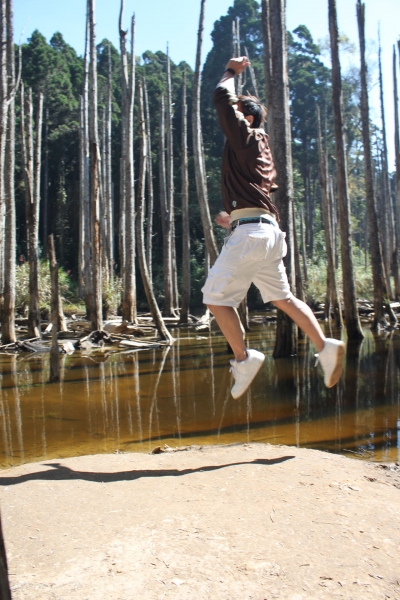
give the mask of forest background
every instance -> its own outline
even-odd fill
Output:
[[[48,40],[36,29],[22,46],[22,78],[26,87],[32,87],[34,106],[40,92],[44,94],[46,132],[44,136],[41,187],[40,219],[40,257],[45,260],[47,234],[54,233],[58,260],[67,275],[63,276],[63,294],[68,302],[77,303],[79,211],[79,99],[82,94],[84,59],[57,32]],[[328,42],[316,43],[306,25],[300,24],[288,33],[288,54],[296,221],[301,250],[302,269],[307,301],[311,304],[323,301],[326,287],[326,256],[318,168],[316,105],[320,105],[329,160],[329,169],[334,181],[335,163],[333,118],[331,104],[331,77]],[[201,111],[210,211],[213,216],[220,210],[220,163],[223,141],[212,103],[212,92],[232,51],[232,23],[239,19],[242,51],[248,53],[253,65],[260,97],[265,101],[265,92],[260,7],[256,0],[235,0],[225,15],[216,20],[211,36],[212,45],[202,68]],[[373,296],[368,254],[362,137],[359,108],[360,86],[357,47],[344,35],[341,41],[342,55],[355,56],[344,71],[344,114],[357,288],[358,296]],[[193,71],[190,65],[191,61],[171,62],[173,120],[175,233],[179,286],[180,290],[182,232],[180,207],[182,91],[183,72],[187,75],[190,227],[191,251],[191,308],[201,307],[201,288],[205,274],[204,234],[198,205],[191,145],[191,98]],[[159,119],[161,94],[166,94],[166,52],[159,50],[155,52],[147,51],[136,57],[136,77],[147,79],[152,147],[154,196],[153,231],[153,283],[156,297],[162,306],[163,297],[162,232],[159,177],[159,154],[160,136]],[[121,142],[121,63],[119,51],[109,39],[101,39],[97,45],[99,86],[98,91],[100,132],[103,109],[107,105],[108,47],[112,54],[112,170],[114,222],[115,278],[110,289],[104,291],[113,310],[118,310],[120,295],[118,248],[118,230]],[[26,258],[25,195],[19,129],[20,108],[18,97],[16,103],[17,128],[16,151],[17,256],[21,265]],[[382,123],[371,123],[377,196],[383,193],[384,169]],[[17,306],[22,311],[29,305],[26,296],[27,269],[17,269]],[[377,39],[369,46],[370,88],[376,87],[377,72]],[[134,163],[139,164],[139,120],[135,118]],[[138,276],[138,309],[147,310],[146,297]],[[250,308],[263,306],[258,295],[253,289],[248,299]],[[389,137],[389,171],[393,170],[394,145]],[[396,190],[394,175],[390,172],[390,192],[394,203]],[[254,87],[248,74],[244,89],[254,93]],[[222,243],[223,231],[216,229],[217,242]],[[148,24],[137,22],[137,30],[145,31]],[[117,22],[107,25],[118,32]],[[135,95],[135,117],[139,111]],[[48,300],[42,293],[42,306]],[[393,113],[386,120],[393,124]],[[195,28],[190,35],[195,39]],[[337,251],[337,268],[340,259]]]

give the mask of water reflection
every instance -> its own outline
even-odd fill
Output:
[[[133,353],[112,353],[100,350],[96,355],[83,353],[62,357],[61,382],[49,384],[48,356],[0,356],[0,453],[2,466],[18,465],[30,461],[66,456],[118,451],[149,451],[157,445],[177,446],[191,444],[246,442],[257,441],[321,449],[379,461],[398,461],[400,457],[400,336],[396,331],[379,337],[366,330],[362,344],[348,346],[343,380],[334,388],[326,391],[320,369],[314,368],[314,350],[307,339],[302,340],[298,357],[275,360],[271,358],[275,335],[274,326],[254,324],[248,336],[251,345],[265,351],[267,359],[251,389],[236,402],[230,397],[229,353],[224,339],[218,331],[199,336],[195,332],[179,329],[172,332],[177,341],[174,346]]]

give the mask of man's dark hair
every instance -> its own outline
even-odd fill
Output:
[[[266,119],[267,113],[267,108],[261,103],[257,97],[250,95],[239,95],[239,100],[244,116],[248,116],[250,115],[254,117],[252,128],[260,128],[264,123]]]

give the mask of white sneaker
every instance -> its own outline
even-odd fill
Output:
[[[335,339],[327,338],[323,349],[320,353],[315,355],[317,358],[316,366],[319,361],[324,372],[324,382],[327,388],[331,388],[337,383],[341,376],[343,364],[343,360],[345,348],[345,344],[341,341]]]
[[[255,349],[247,350],[247,357],[244,361],[238,362],[235,359],[230,361],[231,366],[230,371],[235,379],[235,383],[231,389],[231,393],[234,399],[239,398],[248,388],[257,374],[265,359],[265,355]]]

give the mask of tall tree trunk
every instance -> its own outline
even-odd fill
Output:
[[[44,129],[44,171],[43,194],[42,221],[43,256],[46,260],[47,256],[48,225],[48,199],[49,177],[49,149],[48,145],[49,127],[49,110],[46,105]]]
[[[183,75],[182,100],[182,152],[181,169],[182,201],[182,283],[181,300],[180,323],[189,323],[190,297],[190,285],[191,281],[190,272],[190,233],[189,210],[189,190],[188,167],[187,136],[187,112],[186,89],[186,69]]]
[[[205,241],[211,264],[213,264],[216,260],[218,253],[211,220],[209,208],[203,144],[200,113],[201,63],[201,56],[202,40],[204,25],[204,20],[205,0],[201,0],[201,6],[197,44],[196,63],[193,84],[192,110],[193,148],[196,185],[198,199]]]
[[[289,94],[287,64],[287,52],[285,0],[262,0],[262,22],[264,46],[264,61],[266,84],[266,92],[269,115],[269,127],[270,141],[277,173],[277,180],[278,188],[275,193],[274,199],[279,212],[281,229],[286,232],[287,254],[285,261],[286,271],[291,289],[295,294],[295,274],[293,224],[293,180],[291,146],[291,133],[289,107]],[[278,311],[276,341],[274,351],[274,358],[294,355],[297,348],[297,328],[291,319],[281,311]]]
[[[174,185],[173,142],[173,114],[171,76],[169,50],[167,46],[167,94],[166,117],[167,160],[167,195],[168,209],[170,217],[171,255],[171,266],[172,306],[171,315],[174,315],[174,311],[178,306],[178,296],[177,273],[176,254],[175,229]]]
[[[361,78],[361,114],[364,156],[364,164],[366,195],[366,202],[368,218],[368,229],[370,241],[371,264],[373,276],[374,298],[374,318],[371,329],[378,330],[381,326],[385,327],[387,323],[384,310],[384,303],[388,304],[388,291],[385,287],[382,250],[379,239],[378,222],[374,198],[373,170],[370,133],[369,104],[367,82],[367,66],[365,58],[365,4],[358,0],[357,5],[357,16],[359,36],[361,68],[360,72]]]
[[[106,157],[106,184],[107,206],[107,234],[108,244],[107,253],[109,274],[112,280],[114,273],[114,225],[113,194],[112,171],[112,72],[111,49],[110,45],[108,45],[108,85],[107,108],[107,118],[106,141],[107,146]]]
[[[124,213],[125,227],[125,257],[124,288],[122,306],[123,318],[130,322],[136,322],[137,316],[135,270],[135,208],[134,185],[133,138],[133,118],[135,83],[135,19],[132,15],[131,24],[131,48],[129,66],[126,45],[126,38],[128,31],[122,30],[124,0],[121,0],[121,5],[119,21],[121,57],[122,65],[122,158],[124,162],[124,196],[123,205],[125,209]]]
[[[94,318],[93,311],[93,292],[92,277],[91,254],[91,227],[90,204],[90,180],[89,165],[90,161],[89,142],[89,46],[90,32],[89,13],[87,10],[85,42],[84,73],[82,103],[82,145],[81,150],[82,154],[81,159],[82,163],[81,180],[81,211],[82,225],[83,265],[84,297],[88,320],[93,322]]]
[[[164,290],[164,297],[163,312],[164,316],[170,316],[172,313],[172,274],[171,221],[168,198],[166,180],[165,149],[165,122],[164,97],[162,94],[160,105],[159,147],[159,176],[160,200],[162,227],[163,241],[163,268]]]
[[[253,66],[250,62],[249,68],[251,81],[255,95],[258,99],[259,96],[257,82],[255,72]],[[247,59],[250,61],[250,58],[248,50],[246,46],[244,46],[245,51]]]
[[[92,270],[92,303],[93,309],[91,317],[92,326],[94,330],[101,330],[103,326],[102,319],[102,269],[101,260],[102,256],[101,243],[100,218],[100,156],[98,134],[97,86],[97,55],[95,29],[95,0],[88,0],[88,7],[90,34],[90,54],[89,77],[89,139],[90,161],[90,206],[91,228],[91,248]]]
[[[353,341],[363,338],[357,307],[352,248],[351,228],[350,219],[351,214],[348,190],[347,168],[343,132],[342,91],[341,72],[339,57],[336,0],[329,0],[329,25],[331,45],[332,67],[332,92],[335,134],[337,177],[338,194],[340,214],[341,249],[342,263],[343,287],[345,324],[349,341]]]
[[[140,163],[138,187],[137,204],[136,234],[138,259],[140,271],[147,300],[152,317],[161,338],[172,344],[173,339],[165,325],[155,298],[147,266],[145,254],[144,227],[145,182],[146,178],[147,151],[146,127],[144,114],[143,85],[140,79],[138,83],[139,107],[139,117],[140,121],[139,126],[141,144],[140,147]]]
[[[393,79],[394,101],[394,127],[395,131],[394,138],[395,143],[396,185],[396,200],[394,204],[395,224],[395,238],[394,263],[394,272],[396,299],[400,301],[400,136],[399,110],[398,105],[399,101],[398,94],[397,78],[396,57],[395,45],[393,48]]]
[[[4,284],[4,303],[2,313],[2,343],[6,344],[16,342],[15,325],[15,299],[16,251],[16,222],[15,199],[15,104],[13,94],[15,87],[15,71],[13,29],[13,0],[7,0],[7,61],[8,83],[8,96],[11,98],[8,109],[7,129],[8,133],[5,151],[5,169],[0,175],[4,180],[5,220]]]
[[[303,209],[301,205],[300,210],[300,226],[301,246],[301,250],[303,263],[304,279],[305,283],[309,282],[308,281],[307,259],[306,252],[306,247],[304,229],[304,218]]]
[[[334,317],[334,325],[340,329],[343,325],[341,309],[337,290],[335,266],[334,259],[334,253],[332,241],[332,229],[330,215],[330,207],[328,187],[328,162],[324,147],[322,143],[320,116],[320,110],[317,104],[318,151],[319,155],[319,176],[322,195],[322,207],[324,226],[325,240],[327,256],[327,297],[329,298],[330,310],[326,316],[330,321],[330,311],[333,311]]]
[[[151,132],[150,112],[146,80],[143,81],[144,89],[145,114],[146,122],[146,130],[148,151],[146,172],[147,176],[147,188],[148,192],[147,209],[146,249],[146,256],[150,280],[152,280],[152,250],[153,228],[154,193],[153,186],[153,170],[152,155]]]
[[[8,100],[7,63],[7,11],[6,0],[1,0],[0,3],[0,311],[2,311],[4,288],[5,228],[5,188],[4,183],[6,142],[7,134]]]
[[[27,236],[27,242],[29,262],[29,299],[28,334],[32,337],[41,337],[40,326],[39,287],[38,275],[39,263],[38,251],[39,233],[40,182],[41,156],[41,138],[43,103],[43,95],[39,93],[36,126],[36,142],[34,151],[33,128],[33,116],[32,91],[29,89],[29,95],[25,99],[24,87],[21,82],[21,113],[20,117],[21,131],[22,162],[24,171]]]
[[[394,219],[389,180],[388,157],[386,130],[386,124],[384,102],[383,81],[381,55],[382,53],[380,39],[380,30],[379,33],[379,49],[378,56],[379,74],[380,102],[382,126],[382,151],[383,203],[384,207],[383,212],[384,231],[382,233],[382,247],[388,282],[388,294],[393,300],[393,295],[391,287],[390,276],[392,269],[392,260],[394,245],[394,230],[393,223]]]
[[[105,280],[105,284],[108,285],[109,279],[109,262],[108,258],[109,252],[108,227],[108,196],[107,173],[108,160],[107,157],[107,118],[106,105],[103,108],[102,120],[101,153],[101,166],[100,170],[101,174],[100,209],[100,229],[101,237],[102,259],[102,276]],[[103,316],[104,314],[104,306],[103,308]]]

